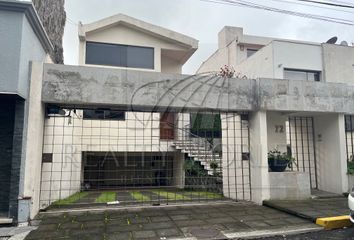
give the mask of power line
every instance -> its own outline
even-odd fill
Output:
[[[354,14],[354,11],[351,11],[342,9],[338,9],[330,7],[327,7],[319,5],[314,5],[310,3],[292,2],[294,1],[286,0],[271,0],[271,1],[283,3],[287,3],[291,4],[304,6],[317,8],[330,10],[333,11],[349,13]]]
[[[336,7],[351,8],[354,9],[354,6],[353,5],[341,4],[327,2],[323,2],[312,0],[297,0],[295,1],[305,2],[319,4],[323,5],[327,5],[331,6]]]
[[[256,4],[252,2],[239,0],[199,0],[201,1],[214,3],[228,5],[244,7],[275,12],[294,16],[319,20],[335,23],[347,25],[354,26],[354,21],[349,20],[345,19],[331,17],[320,15],[305,13],[287,10],[271,7],[259,4]]]

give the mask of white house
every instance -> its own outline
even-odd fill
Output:
[[[220,31],[218,49],[198,68],[198,73],[220,70],[220,66],[226,65],[235,70],[236,77],[247,79],[279,79],[279,83],[286,85],[276,90],[279,97],[287,92],[286,88],[292,89],[292,97],[291,101],[295,104],[303,104],[298,96],[304,90],[308,96],[312,96],[312,103],[321,98],[321,94],[325,94],[325,89],[316,89],[311,87],[303,90],[297,81],[316,82],[329,84],[334,83],[353,85],[354,81],[354,47],[349,45],[344,41],[337,44],[325,43],[319,43],[245,35],[242,28],[226,26]],[[353,141],[350,114],[345,119],[343,114],[336,114],[329,110],[319,113],[298,109],[301,111],[290,111],[287,102],[279,102],[281,111],[265,111],[267,128],[268,151],[276,148],[283,152],[290,151],[296,162],[295,170],[309,173],[311,188],[332,192],[340,194],[353,185],[352,177],[347,178],[347,170],[346,163],[353,154]],[[270,198],[286,197],[287,190],[270,190]],[[272,182],[288,180],[269,172],[270,189],[272,189]],[[337,92],[336,96],[344,96],[344,92]],[[292,181],[300,188],[299,181]],[[343,103],[337,102],[338,106]]]
[[[18,196],[21,204],[21,221],[34,217],[40,209],[85,204],[151,204],[156,203],[163,204],[230,199],[260,203],[267,199],[304,199],[319,190],[340,194],[347,191],[350,184],[347,174],[347,163],[354,151],[351,117],[354,113],[353,58],[353,47],[333,44],[323,44],[266,38],[244,35],[241,28],[225,27],[219,35],[219,50],[203,63],[196,75],[181,75],[182,66],[198,48],[198,41],[188,36],[119,14],[90,24],[79,24],[79,67],[46,63],[46,40],[42,38],[42,55],[30,66],[30,92],[26,135],[23,139],[27,149],[23,158],[21,182]],[[268,152],[275,148],[292,156],[295,163],[283,172],[269,171]],[[216,74],[223,65],[232,66],[236,71],[236,78]]]

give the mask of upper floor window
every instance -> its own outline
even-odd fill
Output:
[[[102,65],[111,66],[124,67],[135,68],[154,69],[154,49],[155,48],[124,45],[116,44],[112,44],[92,42],[86,42],[86,64]]]
[[[294,80],[311,81],[320,81],[320,72],[318,71],[303,70],[289,69],[284,69],[284,79]]]
[[[125,113],[124,111],[108,110],[83,110],[83,119],[100,120],[125,120]]]
[[[251,56],[259,50],[255,49],[251,49],[247,48],[247,57],[250,57]]]

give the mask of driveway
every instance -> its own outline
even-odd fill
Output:
[[[316,225],[308,221],[267,207],[261,206],[246,202],[225,202],[223,203],[213,203],[193,205],[135,208],[101,210],[58,212],[46,213],[42,213],[37,217],[39,225],[38,229],[32,232],[27,236],[26,240],[42,239],[86,239],[115,240],[122,239],[127,240],[132,239],[183,239],[187,238],[194,239],[227,239],[233,236],[237,233],[245,233],[266,230],[285,230],[290,228],[295,229],[319,229]]]

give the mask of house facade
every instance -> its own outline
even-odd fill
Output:
[[[23,76],[29,76],[27,90],[6,90],[17,94],[24,103],[23,134],[10,136],[21,136],[22,144],[14,143],[15,148],[22,146],[22,150],[8,152],[22,153],[18,192],[14,193],[19,208],[18,213],[7,217],[22,223],[33,218],[38,212],[49,208],[103,205],[120,206],[162,204],[179,204],[204,201],[219,201],[226,200],[262,202],[267,199],[303,199],[311,196],[311,190],[320,190],[340,194],[347,191],[350,184],[347,174],[347,160],[351,157],[353,145],[351,116],[354,112],[354,88],[351,84],[353,47],[330,44],[307,43],[243,35],[241,28],[225,27],[219,35],[219,50],[206,61],[195,75],[181,75],[182,67],[198,48],[198,41],[191,37],[121,14],[88,24],[79,23],[79,66],[73,66],[48,63],[47,54],[51,47],[38,29],[34,31],[41,44],[29,48],[14,46],[12,41],[7,48],[39,50],[39,57],[26,58],[27,54],[20,52],[18,59],[32,63],[23,70]],[[291,154],[295,163],[284,172],[271,172],[268,165],[268,152],[274,149]],[[218,74],[219,68],[224,65],[233,66],[237,73],[235,79]],[[33,10],[32,4],[16,3],[29,9]],[[26,10],[21,23],[28,18]],[[341,61],[339,66],[335,67],[333,61]],[[11,14],[8,5],[4,11]],[[18,25],[10,29],[23,29]],[[3,79],[5,87],[9,78]]]
[[[346,41],[336,43],[318,43],[245,35],[242,28],[225,26],[220,32],[218,50],[205,61],[198,69],[198,73],[213,71],[218,71],[218,66],[228,65],[235,70],[236,77],[247,79],[259,79],[265,81],[269,79],[277,79],[285,85],[280,88],[273,90],[278,92],[280,98],[289,89],[293,90],[291,102],[303,105],[298,96],[304,89],[299,88],[299,81],[311,82],[315,86],[337,86],[332,83],[342,84],[351,86],[354,82],[354,46],[349,46]],[[314,111],[301,107],[295,111],[289,108],[289,102],[282,102],[278,102],[281,111],[266,111],[268,143],[268,151],[275,149],[285,152],[290,152],[295,159],[295,171],[308,172],[311,189],[323,190],[340,194],[345,191],[353,185],[353,177],[347,174],[347,162],[352,161],[353,148],[351,108],[345,109],[338,115],[328,108],[323,111]],[[309,96],[313,96],[312,102],[318,102],[325,90],[311,87],[305,92]],[[337,141],[339,135],[342,145],[335,146]],[[339,101],[336,108],[340,109],[343,103]],[[344,92],[337,92],[338,96],[343,96]],[[269,173],[271,181],[274,173]],[[279,131],[280,127],[285,131]],[[279,193],[283,191],[274,190]]]

